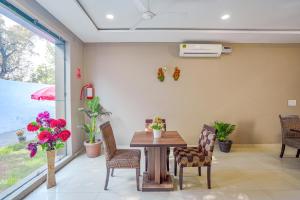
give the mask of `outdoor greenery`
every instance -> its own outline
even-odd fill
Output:
[[[219,121],[220,122],[216,121],[214,124],[214,128],[216,129],[217,133],[217,139],[222,142],[223,141],[224,141],[228,140],[228,136],[235,130],[236,125],[234,125],[227,123]]]
[[[98,96],[97,96],[90,100],[86,100],[86,108],[79,108],[79,111],[84,112],[89,119],[89,122],[83,125],[84,132],[85,131],[88,135],[88,142],[91,143],[95,143],[95,137],[98,132],[99,134],[99,130],[97,128],[97,119],[101,119],[99,118],[106,115],[111,115],[111,113],[110,112],[106,112],[102,106],[100,104],[100,100]]]
[[[3,147],[0,147],[0,192],[4,190],[13,185],[24,178],[37,169],[41,167],[46,164],[46,159],[45,152],[39,150],[34,159],[31,159],[26,148],[28,143],[18,143],[16,144]]]
[[[25,58],[33,54],[32,48],[33,50],[34,45],[31,39],[33,36],[33,34],[22,26],[15,25],[10,27],[6,27],[4,19],[1,16],[0,21],[0,67],[1,65],[0,72],[0,78],[10,80],[23,80],[28,70],[28,66],[30,65],[30,61]]]
[[[45,55],[46,61],[46,62],[39,65],[38,65],[30,76],[31,76],[31,82],[47,84],[54,84],[55,82],[55,50],[53,46],[49,43],[47,43],[47,50]]]
[[[48,84],[54,84],[55,78],[55,72],[54,74],[55,66],[54,60],[55,56],[55,50],[54,45],[49,42],[47,42],[46,54],[40,55],[40,52],[34,52],[34,49],[37,43],[42,40],[41,38],[21,25],[17,24],[11,26],[7,26],[5,22],[5,17],[0,15],[0,79],[12,80],[16,81],[29,82],[41,83]],[[33,61],[33,57],[34,55],[44,56],[44,62],[38,65],[39,66],[34,66]]]

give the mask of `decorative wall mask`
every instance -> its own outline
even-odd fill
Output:
[[[162,67],[160,67],[159,69],[158,67],[157,78],[162,82],[163,82],[165,78],[164,71]]]
[[[175,69],[173,74],[173,78],[176,82],[179,78],[180,76],[180,71],[179,67],[175,67]]]

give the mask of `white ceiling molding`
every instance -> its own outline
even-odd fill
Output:
[[[138,10],[134,4],[134,0],[112,0],[108,1],[88,0],[66,0],[62,1],[56,0],[49,1],[45,0],[37,0],[40,4],[85,42],[172,42],[195,41],[213,41],[243,43],[300,43],[300,5],[300,1],[296,0],[268,0],[264,1],[256,0],[245,0],[239,4],[233,0],[224,1],[218,0],[211,1],[199,0],[188,0],[184,1],[172,0],[166,0],[167,4],[163,4],[164,1],[154,0],[150,0],[151,4],[151,12],[158,13],[160,8],[169,5],[166,12],[170,14],[155,17],[150,20],[146,20],[133,29],[131,28],[141,16],[142,13]],[[227,20],[221,20],[220,17],[228,12],[232,16]],[[115,16],[113,20],[106,20],[105,15],[113,13]],[[186,12],[189,16],[180,16],[175,13],[182,13]],[[147,1],[139,0],[143,3],[147,3]]]

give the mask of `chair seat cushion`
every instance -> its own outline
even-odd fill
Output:
[[[140,164],[141,152],[140,150],[126,149],[118,149],[113,156],[108,162],[107,160],[107,166],[111,168],[140,168]]]
[[[175,147],[173,150],[174,157],[176,157],[179,153],[179,152],[187,150],[187,149],[196,151],[200,148],[196,147]]]
[[[193,167],[210,166],[211,164],[211,159],[209,156],[205,156],[203,152],[197,147],[178,147],[174,148],[174,157],[175,157],[177,162],[180,167]]]
[[[300,138],[285,138],[285,144],[291,146],[295,148],[299,148],[300,150]]]

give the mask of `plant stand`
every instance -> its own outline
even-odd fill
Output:
[[[50,150],[52,151],[47,151],[47,162],[48,166],[47,177],[47,189],[51,188],[55,186],[56,186],[55,169],[55,159],[56,151],[54,150]]]

